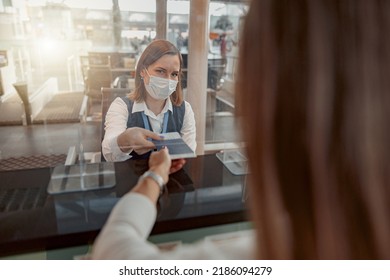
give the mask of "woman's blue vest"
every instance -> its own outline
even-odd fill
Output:
[[[184,117],[185,111],[185,102],[181,102],[183,103],[179,106],[173,105],[173,112],[168,110],[169,115],[168,117],[167,132],[180,132],[182,128],[183,124]],[[143,112],[138,112],[132,113],[133,102],[127,97],[121,97],[126,104],[128,109],[129,114],[127,124],[127,128],[134,127],[138,127],[145,128],[144,122],[142,116]],[[139,155],[134,151],[129,155],[133,155],[131,159],[144,159],[149,157],[150,152],[145,154]],[[151,127],[148,117],[147,120],[149,123],[149,127]]]

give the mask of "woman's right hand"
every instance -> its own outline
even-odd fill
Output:
[[[167,148],[163,148],[159,151],[151,153],[149,160],[149,171],[151,171],[162,177],[165,185],[169,179],[169,172],[171,165],[171,159]],[[137,185],[133,188],[132,188],[131,192],[135,192],[144,195],[150,199],[155,205],[159,197],[160,193],[160,189],[154,179],[143,179],[145,180],[138,181]]]
[[[133,150],[138,154],[142,154],[146,153],[155,148],[155,146],[152,141],[146,140],[149,138],[157,140],[163,139],[157,134],[143,128],[137,127],[132,127],[126,129],[123,133],[119,135],[117,141],[118,141],[118,145],[123,152],[129,152]]]

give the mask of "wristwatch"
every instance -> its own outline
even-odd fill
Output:
[[[148,177],[152,179],[156,182],[160,189],[160,195],[162,195],[164,190],[164,181],[162,177],[154,172],[149,170],[150,171],[146,171],[139,179],[138,182],[142,181],[143,180]]]

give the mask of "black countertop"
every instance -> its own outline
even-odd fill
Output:
[[[115,163],[116,184],[113,188],[101,190],[50,195],[46,192],[52,169],[47,168],[0,172],[0,256],[76,246],[92,243],[102,227],[115,203],[136,184],[138,178],[147,168],[147,161],[127,160],[129,161]],[[151,235],[244,221],[246,217],[245,205],[242,199],[242,186],[245,180],[245,176],[236,176],[230,173],[218,159],[215,155],[207,155],[188,160],[183,170],[171,175],[167,186],[168,192],[160,198],[158,205],[158,217]]]

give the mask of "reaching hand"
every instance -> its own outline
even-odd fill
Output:
[[[152,153],[149,159],[149,170],[153,171],[157,173],[161,176],[163,177],[165,183],[169,182],[168,181],[168,177],[170,172],[171,166],[171,159],[168,150],[168,148],[164,147],[166,148],[162,148],[160,151],[154,152]]]

